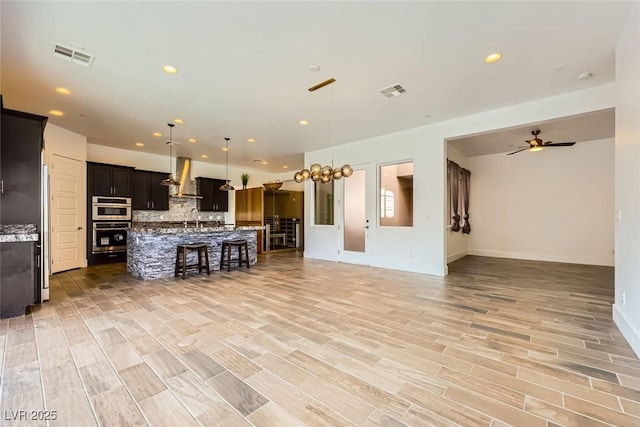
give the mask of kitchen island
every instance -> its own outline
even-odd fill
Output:
[[[222,242],[228,240],[243,239],[248,241],[249,261],[251,265],[257,263],[257,231],[263,227],[242,227],[234,228],[226,226],[184,227],[173,225],[164,226],[160,224],[146,225],[140,223],[128,229],[127,238],[127,270],[133,277],[148,280],[174,276],[177,244],[206,243],[208,247],[210,266],[211,270],[219,270]],[[190,253],[188,263],[191,264],[195,261],[196,253]],[[238,253],[234,253],[232,259],[236,259]]]

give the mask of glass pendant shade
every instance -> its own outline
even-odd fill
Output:
[[[347,164],[346,164],[342,166],[341,171],[343,176],[345,177],[349,177],[353,174],[353,170],[351,166]]]

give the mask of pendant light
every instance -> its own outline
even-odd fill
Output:
[[[219,190],[224,191],[232,191],[236,189],[234,187],[230,185],[230,182],[228,178],[228,157],[229,149],[228,145],[230,138],[226,137],[227,138],[224,138],[226,142],[226,151],[225,149],[226,155],[226,180],[225,184],[219,187]]]
[[[167,143],[170,147],[170,153],[169,172],[169,176],[161,182],[161,185],[166,186],[179,186],[180,184],[172,175],[172,148],[174,144],[172,140],[172,130],[175,125],[172,123],[168,123],[170,131],[170,137]]]

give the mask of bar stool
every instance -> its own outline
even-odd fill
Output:
[[[231,257],[232,248],[237,247],[238,249],[238,267],[241,267],[244,262],[248,268],[250,268],[249,259],[248,249],[248,245],[247,240],[239,239],[237,240],[230,240],[222,242],[222,246],[220,263],[220,267],[221,271],[225,265],[230,272],[232,260]],[[243,261],[242,257],[242,250],[244,247],[245,258]],[[226,260],[225,257],[225,250],[226,252]]]
[[[205,268],[208,275],[210,274],[210,268],[208,252],[208,247],[206,243],[192,243],[188,244],[179,244],[177,247],[174,276],[176,277],[181,273],[183,279],[186,278],[187,269],[197,267],[200,274]],[[189,250],[197,250],[198,260],[198,264],[187,264],[187,255]]]

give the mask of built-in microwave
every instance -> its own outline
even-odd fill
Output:
[[[113,221],[131,221],[131,198],[108,197],[100,196],[92,196],[92,221],[99,221],[106,220]]]

